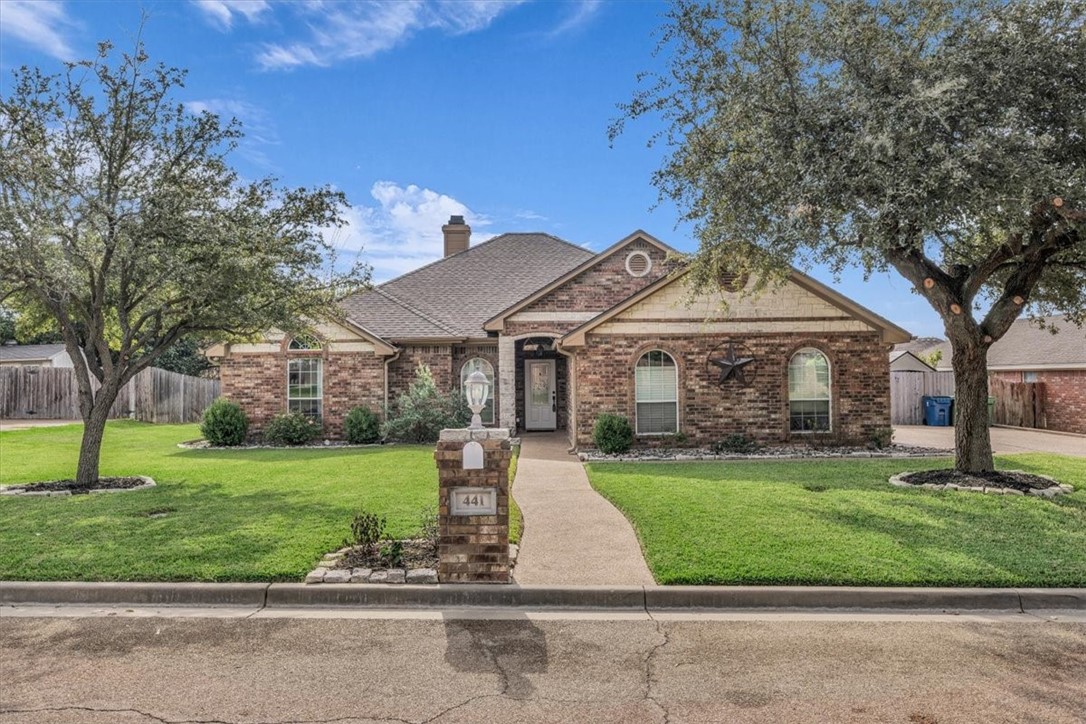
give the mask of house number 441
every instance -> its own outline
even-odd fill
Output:
[[[454,516],[487,515],[493,515],[497,513],[496,498],[496,490],[492,488],[455,488],[450,491],[450,514]]]

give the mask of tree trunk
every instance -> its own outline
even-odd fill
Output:
[[[76,482],[78,486],[92,487],[99,481],[99,470],[100,452],[106,424],[113,400],[105,400],[100,393],[96,398],[89,415],[84,415],[84,429],[81,444],[76,477]]]
[[[990,471],[994,469],[988,421],[988,394],[987,347],[977,340],[952,340],[953,356],[952,362],[955,375],[955,398],[953,414],[955,430],[956,457],[955,469],[964,472],[975,472]]]

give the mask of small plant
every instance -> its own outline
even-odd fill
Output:
[[[751,454],[757,452],[760,447],[754,439],[748,437],[742,433],[732,433],[721,440],[714,443],[709,447],[714,454]]]
[[[627,418],[623,416],[609,413],[605,413],[598,416],[594,425],[593,438],[596,446],[603,454],[622,454],[629,450],[633,442],[633,431]]]
[[[391,540],[380,547],[380,557],[387,567],[392,568],[399,568],[403,566],[403,543],[398,540]]]
[[[438,514],[436,508],[432,506],[427,506],[420,511],[419,515],[420,523],[419,536],[426,544],[430,548],[436,552],[439,544],[440,535]]]
[[[891,445],[893,437],[893,428],[878,428],[872,432],[870,437],[872,445],[879,450],[885,449]]]
[[[683,447],[688,441],[688,437],[683,431],[678,431],[678,432],[664,436],[663,441],[665,447]]]
[[[224,398],[219,398],[212,403],[204,413],[200,428],[203,436],[213,446],[236,446],[244,443],[248,430],[249,422],[247,417],[239,405]]]
[[[350,410],[344,421],[344,432],[347,442],[351,444],[369,444],[378,442],[380,438],[380,422],[376,414],[366,407],[357,407]]]
[[[372,552],[385,535],[386,518],[362,509],[354,517],[351,523],[351,538],[346,542],[350,545],[361,547]]]
[[[303,445],[310,442],[320,434],[321,430],[320,425],[308,417],[300,413],[286,413],[274,416],[266,425],[263,434],[265,441],[273,444],[288,445]]]

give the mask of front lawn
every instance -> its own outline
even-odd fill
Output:
[[[324,553],[338,548],[348,534],[351,517],[360,507],[386,516],[391,537],[408,537],[418,532],[422,508],[437,506],[437,475],[431,446],[401,446],[291,450],[181,450],[176,443],[200,437],[196,425],[153,425],[118,420],[107,427],[101,465],[102,475],[150,475],[159,486],[150,490],[123,493],[44,498],[0,497],[0,580],[251,581],[300,580]],[[73,477],[82,426],[65,426],[0,433],[0,485]]]
[[[756,584],[974,586],[1086,586],[1086,459],[1036,454],[1000,457],[997,466],[1050,475],[1077,487],[1074,493],[1048,500],[1027,496],[1003,496],[895,488],[886,483],[892,473],[949,466],[947,460],[893,460],[591,464],[587,469],[593,486],[617,506],[633,524],[655,578],[661,584]]]

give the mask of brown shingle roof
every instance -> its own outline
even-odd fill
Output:
[[[387,340],[405,339],[476,338],[487,336],[482,327],[485,321],[594,256],[593,252],[545,233],[507,233],[398,277],[372,290],[354,295],[341,303],[349,319]]]
[[[1043,317],[1046,328],[1050,325],[1060,330],[1055,334],[1024,318],[1014,322],[1006,334],[992,345],[988,353],[988,369],[1010,369],[1079,368],[1086,369],[1086,329],[1078,327],[1062,316]],[[940,370],[951,369],[951,345],[947,341],[938,347],[943,350],[943,357],[938,366]]]

